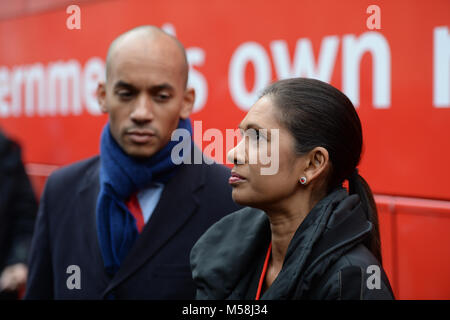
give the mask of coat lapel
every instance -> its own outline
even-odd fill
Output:
[[[119,270],[115,275],[107,288],[103,294],[105,296],[115,287],[123,281],[139,268],[170,240],[169,239],[181,229],[186,222],[194,213],[198,207],[199,201],[196,192],[204,183],[203,170],[203,165],[193,165],[184,164],[179,167],[176,173],[166,185],[156,208],[130,252],[123,262]]]
[[[99,174],[100,162],[98,158],[93,165],[88,170],[85,174],[76,195],[78,206],[76,207],[78,220],[84,224],[80,229],[83,233],[82,238],[86,241],[82,244],[86,249],[88,259],[92,259],[94,260],[89,264],[98,269],[96,274],[100,276],[100,275],[105,288],[109,281],[109,277],[104,270],[104,264],[99,245],[96,220],[96,208],[97,200],[100,188],[99,179]]]

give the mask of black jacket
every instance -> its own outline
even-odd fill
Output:
[[[388,280],[380,264],[372,254],[362,243],[371,231],[372,225],[366,218],[357,195],[348,196],[344,189],[337,189],[319,202],[311,211],[298,228],[289,245],[282,269],[273,283],[262,295],[261,299],[378,299],[393,299],[393,294]],[[271,237],[269,220],[264,212],[253,208],[244,208],[224,218],[213,226],[200,238],[191,251],[191,266],[197,287],[197,299],[255,299],[259,279]]]
[[[231,189],[227,182],[230,173],[228,168],[217,164],[180,165],[175,174],[165,186],[160,199],[150,219],[146,224],[136,242],[113,278],[109,278],[105,271],[97,237],[96,222],[96,204],[99,191],[99,157],[95,157],[61,169],[53,173],[48,180],[42,197],[31,250],[29,279],[25,299],[103,299],[113,297],[117,299],[193,299],[195,295],[195,285],[191,277],[189,262],[189,253],[193,245],[209,226],[227,214],[239,208],[231,199]],[[71,275],[66,269],[73,264],[79,267],[81,284],[80,288],[69,288],[66,283]]]
[[[24,168],[21,158],[21,152],[20,148],[17,144],[6,137],[0,131],[0,273],[5,266],[20,263],[26,263],[34,226],[37,210],[37,202],[30,182]]]

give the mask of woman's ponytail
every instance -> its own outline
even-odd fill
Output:
[[[382,265],[381,247],[381,243],[380,238],[378,216],[377,209],[373,195],[371,190],[364,178],[360,176],[357,169],[355,170],[349,179],[349,194],[355,194],[359,195],[362,205],[363,209],[367,216],[367,219],[371,222],[373,226],[370,237],[367,238],[364,243],[365,245],[379,261]]]

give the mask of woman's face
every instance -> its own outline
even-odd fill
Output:
[[[290,133],[280,122],[277,108],[273,103],[269,95],[258,100],[252,107],[239,126],[242,135],[242,139],[235,148],[228,153],[228,160],[235,162],[229,182],[233,189],[232,194],[234,201],[240,204],[263,209],[269,207],[275,206],[282,201],[291,197],[298,191],[298,186],[304,164],[303,158],[298,156],[294,153],[294,138]],[[266,142],[268,147],[263,148]],[[275,170],[266,170],[270,167]],[[270,159],[269,164],[266,159]]]

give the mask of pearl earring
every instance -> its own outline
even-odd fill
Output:
[[[302,185],[305,185],[307,181],[307,178],[303,176],[303,178],[302,176],[299,180]]]

